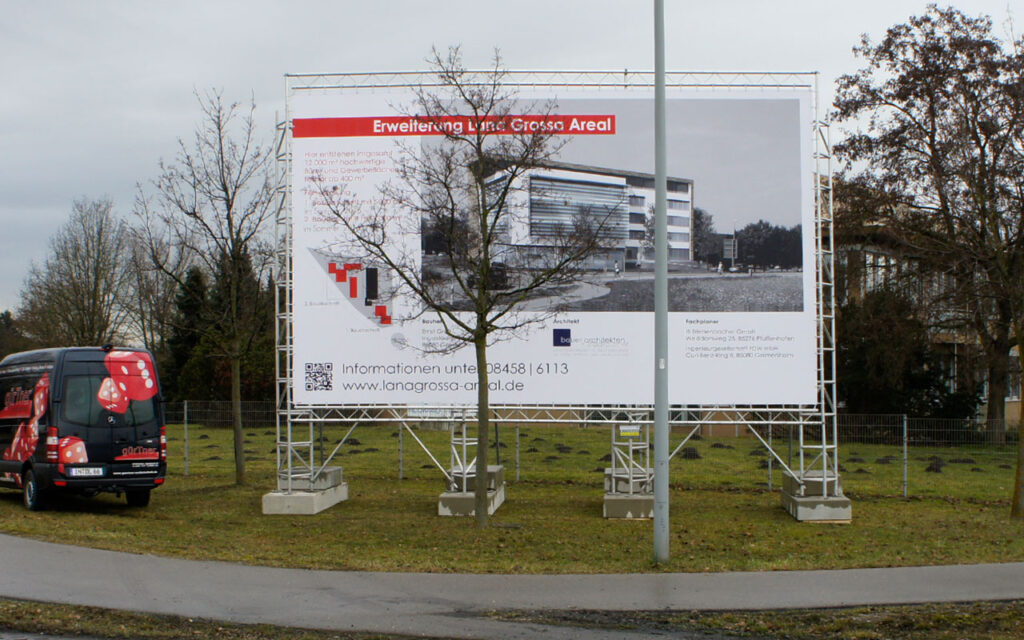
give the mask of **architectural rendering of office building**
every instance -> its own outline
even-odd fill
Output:
[[[532,247],[540,251],[556,237],[570,229],[578,217],[588,217],[602,226],[610,251],[599,259],[609,267],[616,263],[625,269],[639,269],[652,266],[654,260],[653,237],[653,214],[655,202],[655,175],[646,173],[566,163],[548,163],[543,167],[529,170],[516,188],[518,209],[524,213],[511,219],[505,230],[509,243],[517,248]],[[669,177],[667,181],[667,202],[669,263],[684,263],[692,260],[692,220],[693,180]]]

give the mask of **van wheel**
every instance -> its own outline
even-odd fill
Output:
[[[44,507],[44,501],[43,496],[40,490],[36,476],[32,469],[27,469],[22,478],[23,492],[23,501],[26,508],[31,511],[41,511]]]
[[[142,490],[132,490],[126,491],[126,501],[128,506],[133,507],[144,507],[148,505],[150,501],[150,489],[144,489]]]

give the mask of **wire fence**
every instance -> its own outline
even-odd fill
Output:
[[[844,489],[850,496],[931,496],[974,499],[999,499],[1008,497],[1013,485],[1020,425],[997,421],[928,419],[899,415],[871,415],[839,414],[837,420],[839,468]],[[690,462],[694,455],[715,456],[737,448],[730,481],[733,485],[777,489],[781,484],[782,470],[769,459],[748,470],[746,457],[763,447],[744,424],[702,429],[692,445],[700,452],[684,451],[672,465],[686,468],[686,486],[715,485],[714,475],[724,477],[723,473]],[[167,420],[172,429],[183,429],[185,474],[203,464],[195,444],[189,447],[189,430],[194,434],[205,429],[231,429],[232,422],[230,402],[189,401],[166,404]],[[511,478],[549,473],[560,465],[550,456],[519,456],[544,445],[538,443],[545,427],[532,424],[529,437],[519,441],[519,428],[505,424],[492,440],[493,445],[509,449],[495,452],[510,469]],[[266,437],[268,444],[275,439],[276,407],[274,402],[242,402],[242,425],[247,434]],[[794,427],[766,428],[754,427],[791,468],[796,468],[798,452]],[[418,452],[411,438],[405,440],[403,456],[401,430],[392,424],[386,429],[396,448],[397,477],[408,474],[410,467]],[[318,428],[315,437],[320,459],[334,449],[340,437],[335,428]],[[439,460],[446,457],[443,434],[433,434]],[[593,427],[593,439],[601,448],[608,428]],[[274,456],[271,448],[259,454],[273,464]],[[672,436],[677,439],[689,430],[677,427]],[[383,430],[377,425],[364,428]],[[560,442],[548,443],[557,448]]]
[[[166,420],[170,424],[185,424],[200,425],[211,428],[230,428],[232,424],[232,409],[230,401],[184,401],[165,403]],[[241,406],[242,427],[250,429],[272,427],[276,424],[276,404],[271,401],[242,401]]]
[[[1020,425],[997,420],[917,418],[905,415],[875,415],[839,414],[837,418],[840,469],[845,487],[870,495],[935,496],[989,500],[1009,497],[1014,480]]]
[[[864,443],[882,445],[902,445],[905,441],[908,446],[959,447],[994,449],[1016,445],[1019,425],[1000,420],[916,418],[905,415],[879,415],[839,414],[836,419],[840,443]]]

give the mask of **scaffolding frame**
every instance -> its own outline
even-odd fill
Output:
[[[670,461],[702,426],[733,425],[749,429],[804,493],[806,476],[821,479],[821,498],[840,496],[835,395],[835,299],[831,146],[828,123],[818,116],[818,72],[668,72],[665,85],[670,89],[733,91],[800,89],[812,91],[813,172],[817,373],[817,403],[812,405],[673,405],[668,426],[688,433],[672,451]],[[277,124],[278,212],[276,219],[276,359],[277,441],[276,452],[278,491],[292,493],[294,480],[316,481],[358,424],[400,424],[400,432],[409,432],[451,483],[453,479],[412,430],[410,423],[435,422],[452,423],[452,417],[423,417],[424,411],[461,417],[464,440],[466,416],[476,416],[476,405],[296,405],[293,400],[293,326],[290,98],[304,91],[345,91],[357,93],[441,86],[433,72],[286,74],[286,112]],[[653,406],[525,405],[491,405],[492,420],[496,425],[553,424],[617,425],[616,414],[639,416],[629,422],[645,425],[653,424]],[[653,88],[654,71],[550,71],[508,71],[504,81],[520,90],[559,88],[570,92]],[[797,433],[798,464],[790,465],[772,449],[772,427],[785,426]],[[350,425],[344,438],[329,455],[317,457],[315,429],[330,422]],[[457,452],[465,469],[468,450],[456,450],[455,425],[451,425],[453,466]],[[484,78],[487,71],[478,71],[469,75]],[[767,426],[768,439],[758,432]]]
[[[605,494],[622,494],[632,496],[638,494],[653,495],[654,472],[651,463],[651,423],[639,423],[636,418],[641,417],[635,411],[626,415],[627,420],[611,427],[611,458],[605,490]],[[625,491],[620,490],[621,484],[625,484]]]

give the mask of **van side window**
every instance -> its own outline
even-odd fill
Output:
[[[36,380],[28,376],[5,376],[0,379],[0,410],[2,414],[0,422],[6,421],[15,427],[20,421],[30,419],[32,412],[32,391]]]

